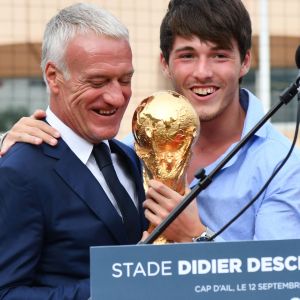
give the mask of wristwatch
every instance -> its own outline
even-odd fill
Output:
[[[206,229],[200,236],[192,238],[192,241],[195,242],[211,241],[215,241],[214,240],[210,240],[213,235],[215,234],[210,228],[206,227]]]

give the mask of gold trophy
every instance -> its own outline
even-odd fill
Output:
[[[143,100],[134,112],[132,123],[132,129],[135,140],[135,149],[137,154],[143,162],[143,173],[145,190],[147,190],[149,179],[155,179],[165,184],[182,195],[186,192],[186,172],[191,155],[191,148],[199,133],[200,127],[199,117],[193,107],[185,97],[173,91],[160,91]],[[153,243],[158,244],[162,244],[170,242],[163,236],[161,236]],[[150,232],[155,228],[151,223],[149,230]]]

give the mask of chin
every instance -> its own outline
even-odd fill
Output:
[[[205,111],[201,110],[203,111],[197,111],[200,121],[200,122],[203,121],[211,121],[218,117],[221,114],[219,113],[221,112],[212,110],[210,111]]]
[[[93,124],[87,124],[90,125],[86,127],[86,134],[91,138],[94,140],[98,140],[111,139],[115,137],[118,134],[120,126],[120,123],[116,121],[114,124],[110,123],[111,124],[105,124],[105,122]]]
[[[102,131],[97,134],[97,138],[102,140],[111,139],[115,137],[118,133],[118,130],[109,130],[105,131],[106,130]]]

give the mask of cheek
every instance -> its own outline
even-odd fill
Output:
[[[181,63],[172,62],[169,67],[168,70],[168,77],[174,82],[178,83],[182,82],[184,78],[185,78],[191,73],[190,68],[191,70],[191,66],[187,64],[179,64]]]
[[[95,89],[88,89],[86,90],[76,94],[78,95],[73,97],[72,101],[72,105],[73,107],[81,110],[82,111],[89,110],[90,107],[93,106],[94,103],[99,102],[99,99],[101,99],[101,92]]]
[[[175,81],[180,82],[184,81],[191,73],[190,69],[192,69],[187,65],[186,67],[180,66],[178,66],[178,67],[174,69],[173,76],[175,80]]]
[[[129,87],[125,87],[122,92],[123,92],[123,95],[125,99],[125,101],[128,105],[128,101],[129,102],[132,95],[132,91],[131,86],[127,86]]]
[[[231,68],[224,68],[223,71],[218,73],[218,79],[221,86],[223,85],[223,88],[230,89],[236,89],[239,84],[239,80],[240,76],[241,68],[236,66],[232,66]]]

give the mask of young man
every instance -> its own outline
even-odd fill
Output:
[[[263,115],[260,101],[249,92],[240,89],[240,83],[250,67],[251,25],[249,15],[240,0],[187,0],[185,1],[171,1],[168,11],[162,23],[160,39],[162,53],[161,60],[164,72],[168,76],[177,92],[188,98],[198,113],[201,123],[200,135],[193,151],[193,155],[187,175],[192,187],[196,182],[193,177],[196,170],[205,167],[207,174],[211,171],[243,136],[258,122]],[[190,208],[183,212],[166,233],[167,237],[172,240],[189,241],[195,236],[206,236],[207,227],[216,232],[242,209],[258,192],[288,152],[291,143],[276,131],[271,125],[267,124],[257,132],[251,140],[215,177],[211,185],[197,197],[197,201],[200,218],[194,214],[195,210]],[[300,155],[295,153],[257,201],[234,223],[221,235],[220,239],[233,240],[300,238],[300,233],[296,229],[300,224],[300,188],[298,183],[300,178]],[[152,182],[144,204],[146,217],[154,224],[158,224],[179,201],[183,198],[158,182]]]
[[[141,239],[142,233],[147,227],[142,208],[142,203],[145,198],[141,177],[140,163],[134,151],[125,145],[113,139],[119,129],[120,123],[131,96],[131,79],[133,74],[132,55],[126,27],[109,13],[95,6],[86,4],[76,4],[60,11],[47,24],[43,40],[42,69],[49,92],[49,104],[46,121],[61,132],[62,137],[54,148],[44,143],[38,147],[18,142],[0,161],[0,299],[71,299],[86,300],[90,294],[89,265],[89,247],[99,245],[135,244]],[[121,197],[125,202],[121,202],[111,183],[115,171],[126,189]],[[103,167],[105,155],[108,159]],[[113,161],[115,168],[110,167]],[[130,194],[125,198],[126,191]]]
[[[261,102],[250,92],[240,88],[241,79],[249,71],[251,56],[251,23],[248,13],[240,0],[174,0],[169,3],[168,11],[162,22],[160,35],[161,61],[164,72],[173,84],[175,90],[188,98],[195,108],[200,118],[201,128],[199,138],[193,149],[193,154],[187,176],[190,187],[198,182],[193,178],[196,170],[204,167],[207,174],[214,168],[244,135],[249,132],[263,115]],[[205,236],[212,231],[217,231],[242,209],[259,191],[286,155],[290,147],[290,141],[276,131],[269,122],[264,125],[227,165],[214,177],[213,181],[197,198],[168,228],[164,234],[169,240],[190,242],[194,237]],[[300,224],[300,156],[298,151],[293,153],[286,164],[273,180],[265,191],[251,207],[220,236],[216,240],[244,240],[300,238],[299,228]],[[154,224],[159,224],[180,201],[183,197],[156,181],[151,181],[144,204],[146,217]],[[44,132],[38,121],[28,118],[20,121],[7,136],[9,145],[17,139],[34,143],[33,136],[37,136],[39,144],[42,140],[49,142],[49,129]],[[132,144],[132,139],[127,139],[128,144]]]

